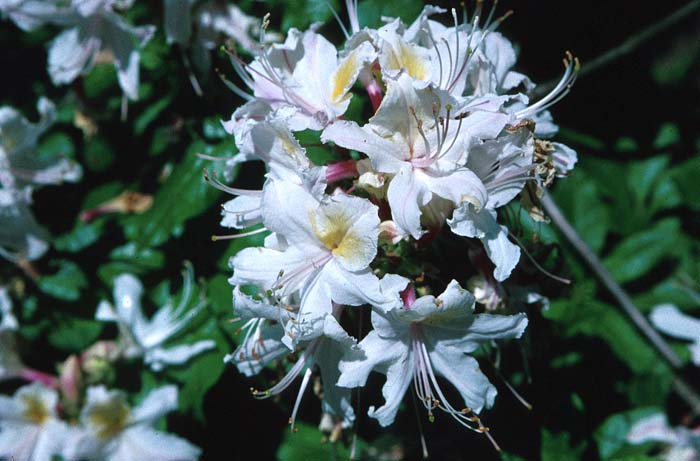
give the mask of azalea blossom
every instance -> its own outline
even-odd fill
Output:
[[[0,5],[0,9],[11,17],[20,28],[30,30],[45,24],[53,24],[66,28],[53,41],[49,49],[48,60],[48,71],[54,85],[69,84],[79,76],[89,73],[98,59],[105,57],[106,52],[114,62],[120,87],[129,99],[136,100],[138,96],[140,48],[150,40],[156,30],[154,26],[135,27],[128,24],[121,15],[114,11],[115,7],[129,7],[128,3],[115,0],[72,0],[65,6],[55,2],[27,0],[4,0]]]
[[[641,444],[649,442],[655,442],[663,444],[665,447],[661,453],[659,459],[666,461],[696,461],[700,456],[700,429],[690,429],[682,426],[672,427],[668,424],[666,417],[663,413],[654,413],[636,422],[630,429],[626,437],[627,442],[633,444]]]
[[[314,368],[319,368],[323,387],[323,411],[341,421],[344,427],[350,427],[355,417],[351,402],[349,389],[336,387],[336,383],[340,374],[338,364],[342,357],[351,355],[356,349],[356,340],[348,335],[337,321],[341,308],[335,304],[333,314],[327,314],[315,320],[316,326],[305,331],[304,336],[298,338],[296,352],[300,355],[289,371],[275,386],[263,391],[253,391],[254,397],[263,399],[278,395],[290,386],[303,371],[303,376],[290,421],[293,430],[300,403],[310,380]],[[283,340],[285,336],[285,324],[296,321],[293,313],[271,301],[264,299],[258,300],[243,294],[238,286],[234,290],[234,300],[235,312],[244,324],[242,328],[245,332],[244,339],[235,351],[224,360],[234,363],[240,372],[247,376],[258,374],[268,363],[288,355],[290,351]]]
[[[48,241],[50,237],[47,231],[37,223],[29,207],[31,200],[31,189],[26,187],[22,190],[0,189],[0,256],[14,262],[35,260],[41,257],[48,249]]]
[[[294,131],[309,129],[319,130],[345,113],[352,97],[350,90],[363,70],[376,59],[376,52],[369,43],[363,43],[340,59],[336,47],[324,37],[313,30],[302,32],[292,27],[283,44],[274,44],[262,50],[251,64],[244,64],[237,55],[232,58],[234,68],[247,87],[253,92],[252,96],[239,88],[232,87],[240,96],[250,101],[248,105],[264,103],[273,109],[284,107],[294,108],[295,114],[289,121],[289,127]]]
[[[463,110],[472,112],[457,119],[458,114],[450,113],[450,103],[444,101],[430,88],[416,89],[409,74],[401,73],[395,81],[387,81],[388,91],[377,112],[366,125],[361,127],[354,122],[338,121],[329,126],[323,133],[322,139],[367,154],[376,171],[393,175],[387,191],[387,196],[392,213],[392,218],[399,227],[417,239],[424,233],[421,227],[421,207],[426,207],[435,195],[452,202],[455,207],[467,202],[480,208],[486,204],[487,196],[483,185],[477,176],[464,165],[469,155],[470,146],[483,140],[496,137],[508,121],[508,115],[498,110],[504,101],[499,98],[476,101]]]
[[[359,305],[367,303],[381,304],[383,300],[378,280],[369,267],[377,252],[379,221],[376,207],[365,199],[342,194],[318,199],[298,185],[283,181],[271,181],[265,188],[263,198],[263,224],[274,233],[266,238],[265,247],[243,249],[229,261],[234,272],[230,282],[234,285],[254,285],[264,291],[269,291],[278,299],[297,294],[300,299],[295,321],[288,338],[293,342],[304,336],[303,330],[314,327],[315,321],[332,312],[332,302],[345,305]]]
[[[692,361],[696,366],[700,366],[700,320],[681,312],[675,305],[669,304],[662,304],[654,307],[650,316],[650,320],[655,327],[667,335],[692,342],[688,347],[691,353],[691,357]]]
[[[423,296],[414,301],[388,309],[373,309],[372,318],[373,330],[357,345],[365,355],[361,358],[340,361],[341,376],[337,384],[342,387],[363,387],[371,371],[377,371],[387,376],[382,392],[385,402],[380,408],[370,407],[369,414],[383,426],[388,426],[393,422],[405,394],[412,382],[419,401],[432,417],[435,408],[444,411],[466,427],[482,432],[486,431],[476,414],[493,404],[497,391],[480,370],[477,361],[470,356],[482,343],[497,339],[516,338],[521,336],[528,322],[524,313],[508,316],[485,314],[474,314],[474,297],[453,280],[439,297]],[[464,401],[464,406],[454,406],[447,401],[436,376],[442,376],[457,389]],[[382,279],[382,290],[395,293],[405,288],[408,281],[400,276],[388,275]]]
[[[62,457],[67,461],[89,460],[120,461],[133,461],[139,459],[158,461],[193,461],[199,459],[201,450],[187,441],[174,435],[155,430],[152,426],[162,417],[177,408],[177,387],[170,385],[153,389],[138,406],[131,407],[124,392],[117,390],[108,390],[103,386],[90,387],[87,391],[86,401],[80,415],[81,429],[73,433],[61,452]]]
[[[58,395],[56,391],[37,382],[24,386],[17,390],[12,398],[0,395],[0,458],[17,461],[51,461],[56,454],[61,450],[66,436],[66,425],[57,419],[57,413]]]
[[[141,302],[143,287],[141,283],[133,274],[123,274],[114,279],[114,305],[104,300],[98,305],[96,316],[98,320],[117,323],[120,329],[122,342],[122,353],[126,358],[142,357],[153,370],[158,371],[169,365],[181,365],[194,356],[215,347],[215,342],[211,340],[202,340],[189,344],[179,344],[168,347],[165,343],[170,343],[177,334],[182,331],[185,327],[204,305],[202,301],[188,311],[192,295],[193,283],[191,272],[187,271],[184,277],[183,293],[179,304],[174,307],[170,302],[159,309],[150,320],[146,319],[142,311]]]

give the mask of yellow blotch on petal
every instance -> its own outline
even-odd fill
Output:
[[[96,427],[98,437],[105,440],[115,437],[125,428],[129,420],[130,413],[130,409],[123,397],[117,397],[105,402],[95,405],[88,415],[89,422]]]
[[[347,95],[348,91],[356,79],[359,72],[359,61],[357,56],[357,52],[353,52],[345,58],[337,69],[332,77],[332,84],[331,101],[337,103],[342,101]]]
[[[21,398],[24,405],[24,410],[22,414],[25,420],[38,425],[41,425],[49,419],[51,413],[42,400],[37,395],[23,395]]]

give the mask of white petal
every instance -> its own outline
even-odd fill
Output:
[[[216,343],[212,340],[202,340],[191,344],[184,344],[168,348],[157,348],[147,351],[145,355],[145,363],[149,364],[155,371],[161,370],[164,366],[171,365],[177,365],[185,363],[193,357],[205,351],[216,347]]]
[[[419,239],[424,233],[421,227],[420,220],[421,214],[420,207],[427,205],[431,197],[431,193],[424,184],[417,180],[413,171],[410,167],[401,169],[397,175],[392,178],[388,188],[387,195],[392,214],[392,219],[401,230],[412,235],[415,239]]]
[[[480,370],[478,363],[475,359],[456,349],[437,345],[432,346],[426,341],[428,348],[430,360],[436,373],[448,380],[458,390],[464,401],[465,405],[478,414],[483,408],[492,406],[496,396],[497,390]],[[460,408],[455,407],[458,411]]]
[[[159,418],[176,409],[178,404],[178,390],[176,386],[172,385],[168,385],[152,390],[138,406],[134,408],[131,417],[132,424],[150,424]]]
[[[443,175],[422,174],[418,175],[419,180],[425,183],[431,192],[453,203],[457,206],[465,202],[471,203],[478,208],[485,206],[488,198],[486,190],[480,179],[471,171],[465,168],[460,168]]]
[[[224,203],[222,211],[222,218],[220,225],[225,227],[229,227],[237,229],[244,229],[262,222],[261,197],[253,196],[240,196]]]
[[[108,457],[107,461],[134,461],[139,459],[153,461],[197,461],[202,451],[184,439],[174,435],[154,430],[148,427],[136,426],[125,431],[115,452]]]
[[[700,337],[700,320],[682,313],[677,307],[671,304],[662,304],[655,307],[650,315],[650,320],[655,327],[664,333],[677,338],[691,340],[698,340]]]
[[[76,27],[66,30],[57,36],[53,41],[49,50],[48,61],[48,71],[53,82],[55,85],[70,83],[83,72],[87,70],[91,66],[95,54],[99,50],[101,43],[98,37],[85,36],[81,36],[81,29]]]
[[[638,420],[631,428],[626,437],[627,441],[633,444],[639,444],[647,442],[664,442],[674,444],[679,442],[679,435],[668,425],[665,414],[657,413]]]
[[[403,160],[406,146],[375,134],[369,127],[361,128],[355,122],[340,120],[327,126],[322,133],[321,140],[325,143],[330,141],[339,146],[367,154],[370,158],[374,169],[380,172],[389,173],[396,172],[407,163]]]
[[[498,224],[496,220],[494,211],[486,209],[477,212],[473,211],[470,204],[466,204],[454,211],[453,218],[447,221],[454,233],[462,236],[479,238],[483,244],[488,256],[495,265],[494,276],[499,282],[508,278],[519,261],[520,255],[520,248],[509,241],[507,228]]]

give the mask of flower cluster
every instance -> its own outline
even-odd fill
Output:
[[[155,30],[154,26],[135,27],[128,24],[118,12],[126,9],[131,6],[134,0],[72,0],[68,2],[21,0],[1,0],[0,11],[11,18],[22,30],[31,31],[45,24],[52,24],[65,28],[51,43],[48,54],[48,72],[55,85],[69,84],[79,76],[88,73],[97,62],[114,62],[120,87],[129,99],[134,100],[138,99],[139,69],[140,55],[138,49],[150,40]]]
[[[347,1],[351,29],[340,51],[314,27],[306,31],[290,29],[284,43],[262,46],[250,64],[232,52],[232,64],[247,89],[237,86],[232,89],[247,100],[223,126],[234,136],[239,153],[227,162],[230,167],[249,160],[262,160],[267,168],[262,190],[233,189],[208,176],[210,183],[236,197],[224,204],[222,225],[245,231],[231,237],[267,232],[263,247],[246,248],[230,259],[236,316],[243,321],[244,340],[228,358],[247,377],[258,373],[270,362],[295,352],[296,362],[277,385],[253,394],[260,399],[281,393],[299,374],[304,377],[291,420],[293,426],[303,391],[318,368],[323,388],[323,409],[342,427],[350,426],[355,418],[350,389],[364,386],[371,371],[386,374],[383,405],[368,411],[383,427],[392,424],[410,384],[431,418],[438,408],[471,430],[488,432],[477,414],[494,403],[496,391],[471,355],[483,344],[522,336],[528,321],[525,314],[477,313],[474,296],[455,280],[443,280],[437,275],[399,273],[397,259],[411,259],[411,252],[438,242],[443,231],[462,236],[479,262],[474,268],[494,294],[519,262],[520,248],[510,240],[508,229],[498,221],[498,210],[523,193],[534,197],[557,176],[565,176],[576,162],[576,154],[566,146],[541,139],[557,132],[547,109],[567,93],[575,77],[578,61],[567,55],[564,77],[548,95],[533,103],[527,95],[536,87],[527,77],[512,70],[516,58],[512,44],[494,29],[504,18],[484,20],[478,8],[469,22],[459,23],[453,9],[454,25],[447,27],[433,18],[448,11],[428,5],[410,26],[390,17],[380,29],[360,28],[356,3]],[[334,157],[334,161],[314,161],[300,139],[312,139]],[[370,118],[365,121],[352,106],[359,86],[372,105]],[[355,338],[349,332],[359,331],[362,306],[370,306],[372,330]],[[452,383],[464,404],[452,405],[441,388],[439,376]]]
[[[120,332],[119,341],[98,341],[80,354],[72,355],[65,360],[57,377],[26,367],[22,362],[14,340],[18,323],[12,312],[12,302],[7,289],[0,287],[0,381],[17,378],[32,382],[19,388],[12,397],[0,396],[0,458],[21,461],[48,461],[57,456],[66,461],[91,460],[130,461],[141,459],[169,461],[191,461],[199,458],[200,449],[182,438],[152,428],[160,418],[178,408],[178,388],[170,383],[153,389],[134,407],[129,402],[126,392],[104,386],[113,380],[114,364],[120,360],[142,359],[153,371],[160,371],[166,366],[183,364],[192,357],[215,346],[214,341],[204,340],[188,344],[181,340],[173,342],[173,337],[182,332],[204,305],[202,299],[192,308],[193,282],[191,271],[186,271],[180,304],[174,308],[169,304],[161,307],[149,321],[145,318],[140,305],[143,288],[138,279],[130,274],[122,274],[114,280],[114,305],[104,300],[97,308],[96,319],[117,322]]]

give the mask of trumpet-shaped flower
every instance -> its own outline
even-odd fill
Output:
[[[295,109],[295,115],[289,119],[289,127],[294,131],[309,129],[319,130],[345,113],[349,105],[351,96],[350,91],[362,70],[375,60],[377,54],[369,43],[363,43],[339,59],[336,47],[324,37],[313,30],[302,33],[296,29],[290,29],[285,43],[273,45],[259,53],[253,63],[246,65],[235,55],[233,59],[234,67],[245,83],[253,93],[256,100],[248,104],[258,104],[262,101],[273,108],[288,107]],[[251,96],[236,87],[238,93],[247,99],[252,100]]]
[[[520,337],[528,324],[525,314],[506,316],[474,313],[474,297],[453,280],[439,297],[425,296],[416,299],[412,304],[388,309],[374,309],[372,315],[373,330],[357,345],[365,355],[360,360],[343,360],[340,364],[341,375],[337,385],[344,387],[357,387],[364,386],[371,371],[377,371],[387,376],[382,392],[386,403],[379,408],[370,407],[369,415],[378,420],[382,426],[390,425],[394,420],[404,396],[412,382],[418,399],[431,415],[436,408],[444,411],[466,427],[482,432],[486,430],[476,415],[484,408],[492,405],[497,392],[495,388],[481,372],[476,360],[470,356],[483,342],[499,339]],[[445,378],[457,389],[464,401],[464,406],[455,407],[448,402],[438,382],[437,376]],[[382,279],[382,289],[396,293],[406,287],[407,279],[389,275]]]
[[[136,100],[138,96],[140,48],[150,40],[156,30],[154,26],[135,27],[130,25],[118,14],[114,11],[115,0],[73,0],[59,23],[70,27],[58,35],[51,44],[48,57],[48,70],[53,83],[57,85],[70,83],[80,75],[88,73],[92,68],[99,52],[110,52],[114,60],[119,84],[125,95],[132,100]]]
[[[202,352],[215,347],[214,340],[201,340],[191,344],[184,344],[168,347],[165,344],[186,326],[202,307],[203,303],[198,304],[188,312],[187,309],[191,299],[193,282],[191,273],[187,272],[184,278],[183,293],[179,305],[174,308],[170,302],[159,309],[150,320],[146,319],[142,311],[141,302],[143,287],[140,281],[132,274],[122,274],[114,280],[114,305],[106,301],[102,301],[97,308],[96,318],[101,321],[116,322],[119,326],[123,342],[123,354],[127,357],[143,357],[145,362],[156,372],[169,365],[180,365]]]
[[[0,458],[17,461],[52,461],[54,455],[59,453],[66,434],[66,425],[57,420],[56,409],[58,402],[58,395],[56,391],[37,383],[33,383],[22,387],[12,397],[0,396]]]
[[[377,113],[362,127],[353,122],[337,121],[324,130],[322,139],[332,141],[338,145],[366,153],[376,171],[393,175],[386,191],[394,222],[405,232],[418,239],[423,233],[421,222],[421,209],[430,203],[434,195],[451,202],[456,207],[468,202],[480,209],[487,203],[487,192],[479,178],[464,164],[470,155],[469,148],[482,140],[496,137],[509,121],[508,115],[498,110],[505,100],[498,97],[475,100],[463,108],[463,114],[450,114],[450,104],[442,101],[432,88],[416,89],[410,76],[402,72],[396,80],[388,81],[388,91]]]
[[[675,306],[671,304],[662,304],[655,307],[650,315],[650,319],[652,323],[657,329],[670,336],[680,339],[693,341],[688,347],[691,353],[693,363],[697,366],[700,366],[700,320],[683,313]]]
[[[315,327],[306,330],[303,337],[297,338],[299,357],[286,375],[275,385],[265,391],[252,391],[256,398],[268,398],[279,394],[291,385],[303,371],[302,381],[290,421],[293,427],[302,397],[308,384],[314,367],[319,369],[323,386],[323,411],[330,414],[343,421],[344,428],[350,426],[354,420],[354,412],[352,408],[350,390],[335,386],[339,376],[338,364],[342,357],[347,357],[357,352],[356,341],[346,333],[335,319],[341,309],[336,305],[333,314],[326,314],[315,321]],[[296,322],[295,316],[289,310],[273,304],[270,300],[257,300],[245,295],[236,287],[234,291],[234,304],[237,315],[244,321],[245,338],[237,349],[224,359],[235,364],[240,372],[247,376],[252,376],[260,372],[265,365],[288,354],[290,350],[284,345],[285,329],[288,324]]]
[[[65,446],[61,454],[66,461],[91,460],[118,461],[150,460],[157,461],[193,461],[199,458],[201,450],[184,439],[152,428],[158,419],[177,408],[177,388],[171,385],[153,389],[139,405],[133,408],[129,405],[125,394],[118,390],[107,390],[104,386],[90,387],[87,391],[86,401],[81,412],[82,431],[74,433]]]
[[[274,233],[266,239],[265,248],[244,248],[229,261],[234,271],[230,282],[234,285],[255,285],[279,299],[295,295],[300,299],[295,322],[287,338],[293,342],[304,336],[303,330],[312,327],[318,319],[332,312],[332,302],[345,305],[379,304],[383,302],[378,280],[369,267],[377,252],[379,221],[376,207],[367,200],[342,194],[320,200],[298,185],[284,181],[270,181],[265,187],[263,199],[263,220],[265,227]]]

